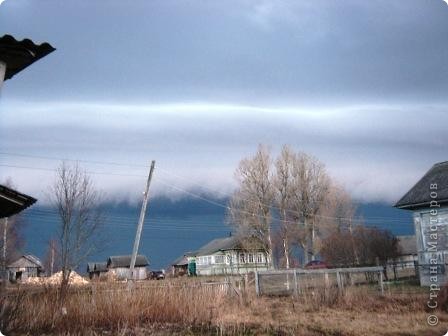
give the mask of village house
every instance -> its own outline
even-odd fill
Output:
[[[87,265],[87,272],[91,280],[100,278],[107,275],[108,270],[107,266],[107,262],[89,262]]]
[[[31,277],[39,277],[44,274],[44,269],[41,261],[36,257],[32,255],[23,255],[18,259],[7,266],[7,271],[9,275],[9,280],[14,281],[25,281]]]
[[[188,258],[189,262],[195,262],[197,275],[221,275],[225,274],[229,275],[244,274],[258,270],[267,270],[270,268],[266,252],[261,249],[256,249],[248,251],[244,249],[236,237],[217,238],[202,247],[197,251],[193,253]]]
[[[130,278],[130,273],[131,255],[126,255],[124,256],[113,256],[109,257],[106,264],[109,275],[113,276],[116,280],[124,280]],[[149,262],[145,255],[137,255],[136,259],[134,271],[134,280],[143,280],[147,278],[147,267],[149,264]]]
[[[439,285],[445,284],[448,280],[448,276],[446,268],[448,260],[448,246],[447,242],[448,224],[448,161],[435,164],[394,206],[398,208],[412,211],[416,237],[416,245],[418,257],[420,284],[423,286],[428,286],[435,283]]]

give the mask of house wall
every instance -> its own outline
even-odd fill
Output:
[[[124,280],[129,278],[130,276],[130,268],[126,267],[117,267],[109,270],[109,272],[113,273],[115,276],[117,280]],[[138,280],[143,280],[147,278],[147,271],[146,267],[135,267],[134,269],[135,279]]]
[[[448,231],[448,207],[442,207],[440,208],[431,208],[415,210],[413,215],[416,235],[419,267],[420,281],[421,286],[428,286],[434,283],[442,285],[448,282],[448,272],[447,268],[448,264],[448,241],[447,237]],[[434,209],[438,211],[436,217],[429,212]]]
[[[256,252],[252,253],[237,251],[228,251],[226,252],[220,252],[206,256],[200,256],[196,257],[196,269],[198,275],[231,275],[244,274],[255,271],[268,270],[269,268],[266,260],[267,260],[265,253],[261,252]]]

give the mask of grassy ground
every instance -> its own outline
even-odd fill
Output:
[[[99,284],[71,290],[63,309],[58,303],[58,292],[53,288],[28,287],[13,291],[7,302],[3,302],[4,316],[0,329],[7,335],[120,335],[125,336],[136,335],[310,335],[367,335],[371,336],[444,335],[448,328],[448,313],[441,310],[435,312],[440,321],[438,326],[432,328],[425,323],[429,313],[425,310],[428,292],[415,286],[390,286],[383,297],[369,287],[350,288],[342,295],[336,291],[327,291],[325,295],[317,291],[296,298],[286,297],[256,297],[252,286],[238,293],[232,289],[230,296],[219,286],[203,286],[196,280],[183,280],[152,281],[139,284],[134,290],[129,291],[126,285],[114,284]],[[438,300],[446,302],[446,295],[442,294]]]

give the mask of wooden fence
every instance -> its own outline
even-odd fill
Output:
[[[293,295],[297,296],[308,291],[320,290],[326,290],[330,288],[336,288],[340,291],[344,291],[345,287],[364,284],[378,284],[378,289],[384,294],[384,275],[383,273],[384,269],[381,265],[377,267],[341,268],[333,269],[322,269],[308,270],[300,269],[267,271],[260,271],[255,273],[255,286],[257,295]]]

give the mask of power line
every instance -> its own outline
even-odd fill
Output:
[[[89,160],[81,159],[75,159],[55,157],[44,156],[28,154],[18,153],[4,152],[0,152],[0,155],[20,157],[34,158],[46,160],[57,161],[64,161],[73,162],[88,163],[102,165],[124,166],[129,167],[148,168],[149,166],[148,165],[138,164],[132,164],[116,162],[104,161]]]

